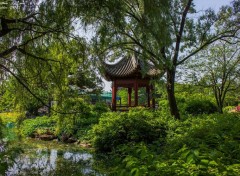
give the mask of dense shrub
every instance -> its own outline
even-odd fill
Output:
[[[21,115],[18,119],[18,123],[20,127],[20,131],[23,136],[29,136],[33,137],[35,135],[47,133],[53,133],[57,135],[61,140],[64,135],[64,138],[74,137],[75,139],[84,136],[87,132],[91,125],[98,123],[98,119],[102,113],[108,111],[108,107],[102,104],[98,104],[93,106],[86,103],[83,99],[79,98],[70,98],[66,99],[62,105],[61,110],[62,113],[57,114],[52,118],[44,116],[43,117],[39,117],[32,119],[27,119]]]
[[[198,173],[198,175],[204,175],[208,174],[217,175],[236,175],[240,170],[240,165],[238,164],[240,159],[240,155],[239,150],[240,143],[239,139],[240,129],[239,127],[240,123],[240,116],[236,114],[213,114],[208,116],[204,115],[200,117],[189,118],[183,122],[179,122],[175,123],[172,127],[172,131],[167,132],[169,135],[167,139],[165,150],[164,152],[169,154],[168,156],[172,154],[172,160],[177,160],[179,167],[186,173],[190,174],[194,173]],[[174,168],[173,166],[170,167]]]
[[[0,118],[0,144],[1,142],[2,137],[3,139],[3,127],[4,129],[3,123],[1,117]]]
[[[240,116],[237,114],[214,114],[189,118],[183,121],[168,119],[168,126],[166,142],[162,150],[158,153],[144,144],[128,146],[130,145],[125,145],[124,152],[125,150],[124,157],[120,163],[116,172],[121,172],[122,170],[123,175],[179,175],[239,175],[240,171],[240,166],[239,162],[240,158],[240,134]]]
[[[185,106],[185,111],[186,113],[195,115],[202,114],[210,114],[216,112],[217,112],[217,108],[211,101],[207,100],[201,100],[195,99],[197,100],[192,100],[186,103]]]
[[[87,104],[82,98],[71,98],[66,100],[65,100],[61,108],[61,111],[66,112],[58,115],[59,119],[58,118],[57,129],[57,134],[59,137],[64,135],[64,136],[77,138],[80,139],[88,139],[87,133],[91,126],[98,123],[98,120],[102,113],[109,111],[109,109],[106,104],[100,103],[100,102],[94,105]]]
[[[97,103],[94,105],[93,104],[92,111],[98,115],[102,115],[100,114],[105,113],[109,111],[110,111],[110,110],[106,103],[99,102]]]
[[[83,99],[79,98],[71,98],[69,99],[68,99],[63,103],[62,108],[61,108],[63,112],[67,112],[58,115],[57,132],[58,135],[67,134],[65,135],[71,136],[77,134],[78,130],[81,130],[83,127],[92,123],[97,123],[96,119],[92,116],[91,109],[91,108]]]
[[[132,144],[128,144],[124,146],[119,149],[122,155],[125,156],[121,163],[115,168],[117,168],[115,172],[121,175],[127,176],[128,175],[159,175],[158,167],[157,167],[160,163],[161,162],[159,156],[160,155],[157,155],[155,151],[150,150],[147,146],[147,145],[142,142],[140,143]]]
[[[223,148],[223,145],[231,143],[233,144],[233,141],[239,142],[238,139],[240,139],[240,116],[237,114],[214,114],[207,116],[205,115],[198,117],[189,118],[183,122],[176,122],[172,127],[172,131],[167,132],[172,135],[168,137],[169,146],[175,151],[180,149],[183,145],[187,145],[187,147],[194,148],[198,148],[200,143],[205,145],[209,149],[216,149],[219,147]],[[233,158],[238,155],[240,159],[240,154],[234,154]],[[230,151],[233,152],[235,151]]]
[[[5,126],[7,123],[15,123],[19,120],[18,119],[20,115],[21,117],[22,113],[14,112],[9,112],[7,113],[0,113],[0,118],[2,118],[2,121]]]
[[[56,118],[55,117],[51,117],[43,116],[41,117],[37,117],[33,119],[28,119],[24,120],[20,126],[20,134],[24,136],[35,137],[33,136],[37,133],[44,133],[48,131],[54,133],[55,129],[56,122]]]
[[[9,112],[13,110],[14,110],[14,95],[9,88],[5,87],[6,88],[1,87],[3,94],[0,94],[0,112]],[[2,84],[3,86],[5,85],[3,84]]]
[[[114,150],[117,146],[131,142],[140,142],[142,141],[146,143],[151,143],[161,138],[164,142],[164,137],[166,136],[165,127],[165,122],[161,119],[157,117],[155,113],[149,111],[142,108],[131,109],[129,112],[120,112],[122,113],[114,112],[104,114],[100,119],[99,123],[93,127],[93,135],[94,137],[93,142],[96,149],[102,151],[110,151]]]
[[[236,109],[236,107],[234,106],[227,106],[223,108],[223,112],[227,112],[225,113],[229,112],[237,110]]]

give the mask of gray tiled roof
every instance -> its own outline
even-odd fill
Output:
[[[103,62],[104,76],[107,80],[112,80],[118,78],[122,78],[137,77],[155,77],[161,74],[161,71],[153,66],[152,64],[148,63],[136,58],[137,57],[134,56],[130,57],[126,57],[122,59],[118,62],[114,64],[110,64],[104,63]]]

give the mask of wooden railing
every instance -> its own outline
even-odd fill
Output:
[[[129,108],[137,107],[136,106],[132,105],[131,106],[124,104],[118,105],[120,104],[116,105],[116,111],[129,111]],[[146,107],[146,108],[149,106],[145,105],[138,105],[138,107]],[[155,106],[155,110],[156,108],[158,106]]]

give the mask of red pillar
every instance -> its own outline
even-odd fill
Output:
[[[128,106],[131,107],[131,98],[132,88],[128,88]]]
[[[115,80],[112,82],[112,111],[116,111],[116,96],[117,88]]]
[[[134,106],[138,106],[138,84],[137,80],[135,80],[134,85],[134,94],[135,92],[134,97],[134,102],[135,102]]]
[[[149,86],[146,86],[147,100],[147,107],[150,107],[150,90]]]

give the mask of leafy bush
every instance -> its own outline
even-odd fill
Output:
[[[168,119],[168,127],[166,141],[164,146],[158,153],[147,145],[143,143],[135,145],[125,145],[121,147],[122,152],[124,157],[118,165],[118,170],[115,172],[122,173],[122,175],[202,175],[239,175],[240,170],[240,166],[239,162],[240,158],[240,134],[240,116],[237,114],[213,114],[211,115],[205,115],[197,117],[190,117],[186,120],[182,121]]]
[[[191,100],[190,102],[186,103],[185,107],[185,111],[186,113],[195,115],[202,114],[210,114],[216,112],[217,112],[217,108],[211,101],[207,100],[199,100],[195,99],[197,100]]]
[[[239,127],[240,123],[240,116],[237,114],[214,114],[207,116],[205,115],[197,117],[189,118],[183,122],[177,122],[173,124],[168,132],[168,136],[165,148],[165,156],[172,155],[172,165],[175,159],[175,161],[179,162],[177,167],[181,167],[185,173],[194,172],[190,169],[196,169],[193,171],[199,175],[204,175],[207,173],[214,175],[221,175],[226,172],[231,175],[233,175],[240,171],[240,165],[236,165],[240,159],[239,148],[240,143],[239,139],[240,129]]]
[[[94,137],[93,142],[96,149],[102,151],[110,151],[114,150],[117,146],[131,142],[140,142],[142,141],[146,143],[152,143],[160,138],[164,141],[166,135],[165,128],[165,122],[161,119],[157,117],[155,113],[149,111],[142,108],[137,108],[123,113],[113,112],[104,114],[100,119],[99,123],[93,127],[93,135]]]
[[[106,103],[103,103],[99,102],[95,104],[92,109],[93,112],[97,113],[97,115],[102,115],[100,114],[105,113],[109,111],[110,110]]]
[[[4,89],[3,87],[3,92],[5,92],[1,95],[0,96],[0,112],[9,112],[13,110],[14,110],[14,94],[8,89],[10,88],[5,87]],[[2,85],[4,85],[3,83]],[[1,88],[2,90],[2,87]]]
[[[2,118],[3,124],[12,123],[16,123],[18,119],[18,118],[21,114],[22,113],[14,112],[10,112],[6,113],[0,113],[0,118]]]
[[[226,113],[231,111],[235,111],[236,107],[234,106],[227,106],[223,108],[223,112],[227,112]]]
[[[169,128],[168,135],[168,142],[170,142],[169,146],[172,146],[171,149],[178,150],[185,144],[189,147],[195,147],[195,148],[199,147],[199,143],[204,143],[209,148],[215,148],[220,145],[226,142],[226,139],[230,140],[231,139],[240,137],[240,128],[237,127],[240,125],[240,116],[237,114],[212,114],[210,115],[204,115],[196,117],[190,117],[186,120],[182,122],[177,121],[174,123],[169,123]]]
[[[62,111],[67,112],[64,114],[59,114],[58,117],[59,117],[57,125],[57,134],[60,135],[65,134],[63,135],[79,137],[83,131],[81,131],[92,124],[96,124],[98,122],[98,118],[95,116],[97,115],[92,112],[91,106],[86,103],[83,99],[79,98],[71,98],[64,101],[64,102],[62,106]],[[99,111],[101,111],[100,108]]]
[[[168,100],[160,100],[159,103],[158,111],[164,116],[165,116],[169,115],[170,110],[169,109],[169,104]]]
[[[1,117],[0,118],[0,141],[1,143],[1,139],[3,138],[3,127],[4,129],[3,123]]]
[[[51,117],[43,116],[41,117],[37,117],[33,119],[28,119],[24,120],[20,126],[20,134],[24,136],[33,137],[39,132],[41,133],[41,132],[45,131],[49,131],[53,133],[54,133],[55,129],[56,122],[56,118],[55,117]]]

